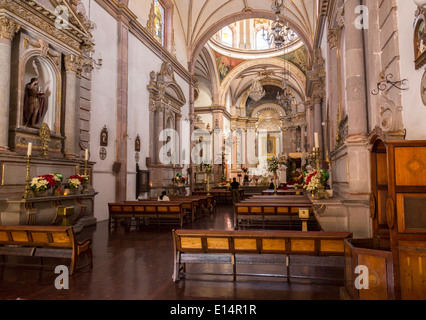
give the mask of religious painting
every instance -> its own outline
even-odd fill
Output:
[[[263,153],[268,157],[276,156],[276,138],[274,137],[268,137],[264,139],[263,144]]]
[[[421,12],[417,17],[415,24],[414,37],[415,64],[415,66],[416,70],[421,68],[426,62],[426,41],[425,16]]]
[[[238,59],[230,57],[224,56],[221,54],[217,52],[215,52],[215,56],[219,74],[220,82],[222,82],[226,77],[229,73],[231,71],[236,67],[242,63],[246,61],[242,59]]]
[[[108,131],[106,127],[106,125],[101,132],[100,139],[100,146],[104,146],[102,147],[108,146]]]

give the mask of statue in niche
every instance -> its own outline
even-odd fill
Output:
[[[26,85],[25,89],[24,104],[23,112],[24,120],[24,125],[33,127],[38,125],[42,120],[47,110],[45,100],[45,94],[39,86],[39,82],[38,78],[32,78],[30,82]]]

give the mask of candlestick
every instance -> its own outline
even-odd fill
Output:
[[[31,187],[30,167],[30,155],[27,155],[26,164],[26,183],[25,190],[23,196],[24,199],[33,198],[34,198],[34,193]],[[29,153],[31,153],[30,147],[29,149]]]

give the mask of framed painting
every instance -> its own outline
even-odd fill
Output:
[[[426,20],[422,10],[418,15],[415,22],[414,33],[414,46],[415,66],[416,70],[420,69],[424,65],[426,64]]]
[[[274,137],[268,137],[263,140],[263,154],[267,156],[267,157],[271,157],[276,156],[276,138]]]

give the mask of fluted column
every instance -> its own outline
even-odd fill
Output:
[[[0,91],[0,149],[8,149],[9,127],[10,92],[11,68],[11,55],[12,41],[15,35],[20,30],[20,26],[8,17],[2,16],[0,19]]]
[[[64,130],[65,134],[64,150],[65,156],[69,158],[77,155],[78,136],[76,133],[77,120],[78,96],[77,92],[78,82],[79,66],[80,68],[79,59],[74,55],[66,55],[65,58],[66,84],[65,93],[65,126]]]

